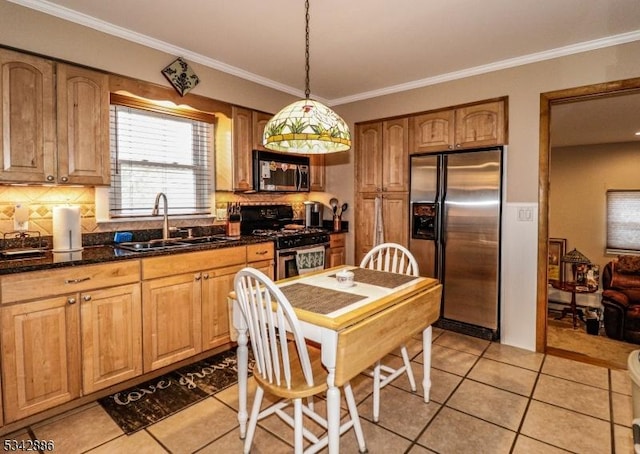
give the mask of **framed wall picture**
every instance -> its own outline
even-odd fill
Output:
[[[566,239],[558,238],[549,238],[548,257],[548,281],[557,280],[563,282],[564,280],[564,267],[560,259],[565,255],[566,247]]]

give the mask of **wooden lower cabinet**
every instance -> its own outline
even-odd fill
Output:
[[[202,352],[230,342],[230,330],[227,298],[233,287],[233,281],[237,272],[245,266],[256,266],[272,278],[273,270],[274,245],[270,242],[245,246],[184,254],[178,260],[176,256],[151,258],[143,260],[142,269],[143,279],[142,288],[144,373],[155,370]],[[178,269],[190,273],[175,274]]]
[[[255,268],[261,271],[271,279],[275,279],[274,272],[275,271],[274,264],[275,251],[273,243],[269,242],[267,243],[261,243],[247,246],[247,266]]]
[[[189,273],[144,281],[142,285],[143,331],[143,342],[144,348],[143,369],[145,373],[158,369],[194,355],[202,351],[201,324],[201,287],[202,273]]]
[[[373,237],[375,210],[375,197],[381,197],[384,241],[398,243],[408,248],[409,228],[409,220],[408,216],[409,206],[409,198],[408,193],[359,193],[356,200],[356,218],[359,227],[356,233],[355,260],[358,265],[366,253],[374,247]]]
[[[3,307],[1,316],[2,362],[2,376],[4,387],[4,409],[5,423],[9,423],[70,401],[80,396],[80,333],[79,306],[75,295],[49,298]]]
[[[104,264],[11,274],[0,277],[0,365],[1,369],[0,426],[14,422],[182,360],[230,342],[230,329],[227,300],[237,271],[248,265],[258,268],[270,277],[274,274],[274,247],[272,242]]]
[[[82,373],[83,381],[82,385],[83,393],[88,394],[135,377],[142,373],[142,330],[140,285],[136,283],[127,285],[81,293]]]
[[[328,254],[328,267],[333,267],[346,264],[346,248],[345,250],[346,242],[346,233],[331,233],[330,236],[330,242]]]
[[[243,266],[237,266],[203,272],[202,287],[202,334],[203,350],[214,348],[224,344],[230,341],[230,329],[227,297],[233,289],[235,275]]]

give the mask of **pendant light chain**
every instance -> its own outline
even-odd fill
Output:
[[[351,134],[345,121],[331,109],[320,102],[310,99],[310,23],[309,0],[305,0],[305,99],[301,99],[286,106],[270,119],[265,126],[263,136],[263,143],[265,148],[282,153],[302,154],[307,155],[340,152],[349,150],[351,146]]]
[[[305,8],[306,12],[305,21],[306,19],[305,37],[306,41],[305,42],[305,95],[306,99],[310,99],[310,60],[309,43],[310,29],[309,24],[310,20],[309,7],[309,0],[305,0]]]

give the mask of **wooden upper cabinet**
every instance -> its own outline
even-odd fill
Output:
[[[81,184],[86,185],[110,185],[109,138],[109,83],[107,74],[65,64],[56,64],[56,78],[52,61],[26,54],[0,49],[0,135],[3,139],[0,144],[4,164],[0,172],[0,182]]]
[[[273,116],[272,114],[268,114],[263,112],[253,111],[252,114],[252,124],[253,146],[253,150],[261,150],[265,151],[267,150],[263,145],[263,140],[264,130],[267,123]]]
[[[58,152],[58,182],[62,183],[96,185],[110,185],[109,129],[109,80],[107,74],[64,64],[57,64],[57,130]]]
[[[505,102],[501,100],[452,109],[427,113],[411,117],[411,125],[410,154],[430,152],[500,145],[506,143]]]
[[[356,125],[357,142],[356,153],[356,192],[372,192],[381,191],[382,187],[382,173],[381,169],[382,163],[382,122],[364,124]]]
[[[357,192],[379,192],[383,191],[398,192],[408,191],[408,118],[401,119],[358,125],[356,129],[358,139],[356,151],[356,170]]]
[[[0,148],[2,155],[3,165],[0,171],[0,182],[9,182],[38,183],[47,181],[47,177],[55,174],[56,135],[55,126],[54,79],[54,66],[51,61],[41,58],[8,50],[0,49],[0,138]]]
[[[456,144],[456,148],[463,148],[499,145],[505,143],[505,122],[504,101],[497,101],[488,103],[473,105],[456,109],[455,130]]]
[[[446,110],[419,115],[411,118],[411,153],[422,152],[440,151],[449,149],[453,149],[455,140],[455,127],[454,129],[455,113],[453,110]]]
[[[409,123],[407,117],[402,119],[383,121],[383,149],[382,164],[381,168],[382,172],[382,190],[386,192],[404,192],[409,190],[408,173],[409,162],[408,157]]]
[[[233,160],[233,191],[245,191],[253,189],[253,172],[252,168],[253,162],[253,150],[266,150],[262,144],[262,139],[265,126],[273,115],[240,107],[233,106],[232,111],[232,130],[233,144],[232,148]]]
[[[252,147],[253,143],[252,128],[252,112],[251,110],[234,106],[232,110],[233,152],[233,189],[239,191],[244,191],[252,189]]]
[[[321,154],[310,155],[310,191],[324,191],[326,182],[325,181],[326,177],[325,168],[325,156]]]

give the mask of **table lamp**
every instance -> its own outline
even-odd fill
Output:
[[[576,283],[577,275],[577,266],[580,264],[591,264],[590,260],[575,248],[573,250],[566,254],[561,258],[561,262],[566,263],[570,263],[572,267],[573,278],[573,282]]]

